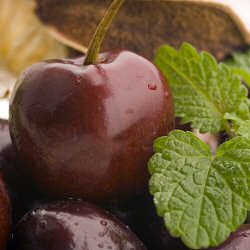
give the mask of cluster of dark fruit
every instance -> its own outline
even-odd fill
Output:
[[[154,139],[173,129],[173,100],[166,81],[153,64],[147,60],[133,53],[126,51],[115,51],[99,55],[100,64],[83,66],[77,62],[82,62],[84,58],[73,60],[52,61],[39,63],[26,70],[19,78],[10,105],[10,119],[9,123],[14,152],[16,152],[19,160],[16,170],[23,174],[47,199],[56,200],[71,197],[82,201],[69,200],[54,202],[39,206],[24,216],[18,223],[14,232],[13,245],[16,249],[96,249],[145,249],[142,243],[130,230],[114,217],[103,210],[84,201],[95,203],[118,215],[125,222],[135,223],[134,228],[145,222],[143,216],[146,202],[145,198],[139,202],[138,198],[126,203],[133,195],[140,197],[138,193],[143,192],[148,182],[147,162],[152,154],[152,146]],[[136,223],[133,218],[137,212],[142,220]],[[127,211],[123,211],[122,207],[129,206]]]
[[[119,50],[98,54],[96,48],[102,39],[95,39],[86,57],[72,60],[58,60],[42,62],[28,68],[18,79],[10,103],[10,123],[1,122],[0,139],[0,161],[1,171],[7,186],[0,177],[0,249],[33,250],[96,250],[100,249],[133,250],[149,249],[154,250],[183,250],[187,249],[179,240],[171,237],[164,227],[162,219],[157,216],[152,199],[147,190],[148,180],[147,162],[153,153],[153,141],[173,129],[174,119],[174,108],[172,95],[166,80],[154,65],[144,58],[129,51]],[[242,250],[250,241],[250,228],[245,226],[235,234],[219,249],[235,249],[236,244]],[[123,0],[115,0],[105,20],[111,20],[110,14],[122,4]]]
[[[166,81],[153,64],[147,60],[133,53],[126,51],[115,51],[99,55],[100,64],[96,65],[81,66],[83,59],[42,62],[27,69],[19,78],[10,105],[10,132],[12,139],[12,146],[8,136],[2,146],[3,169],[8,185],[12,190],[14,222],[31,209],[15,226],[12,248],[19,249],[140,249],[146,249],[136,235],[114,217],[104,210],[110,211],[136,231],[143,233],[146,220],[148,204],[152,205],[150,196],[142,194],[148,182],[147,162],[152,154],[152,144],[154,139],[173,129],[173,100]],[[53,200],[64,199],[69,197],[82,200],[68,200],[53,202]],[[91,202],[103,206],[105,210],[85,202]],[[6,134],[8,130],[5,124],[2,134]],[[43,195],[34,190],[33,184]],[[10,220],[8,216],[7,226]]]
[[[8,186],[8,193],[1,178],[0,184],[0,249],[5,249],[7,242],[10,237],[11,225],[11,214],[10,203],[8,197],[9,192],[10,196],[13,214],[12,223],[14,234],[9,243],[8,249],[13,250],[24,249],[28,250],[75,249],[139,249],[158,250],[188,250],[179,240],[171,237],[164,227],[162,219],[157,216],[155,210],[152,199],[146,190],[141,193],[129,198],[110,201],[104,201],[98,204],[102,209],[79,200],[74,199],[69,199],[55,202],[52,197],[42,194],[34,188],[31,182],[21,172],[22,165],[18,160],[15,152],[10,140],[7,122],[0,121],[0,161],[1,171]],[[231,250],[235,249],[248,250],[250,243],[250,226],[244,225],[237,233],[233,234],[223,247],[216,250]],[[135,235],[124,224],[128,225],[144,243],[145,248]],[[119,220],[114,217],[111,214],[115,215]]]

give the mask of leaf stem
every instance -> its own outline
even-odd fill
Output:
[[[96,31],[89,46],[89,48],[83,65],[86,66],[92,64],[96,64],[98,61],[98,56],[100,49],[102,43],[106,34],[108,29],[112,23],[117,14],[125,1],[126,0],[114,0],[103,18]]]

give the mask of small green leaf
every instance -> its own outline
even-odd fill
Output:
[[[183,123],[191,122],[193,128],[197,128],[202,133],[210,132],[215,134],[221,131],[226,130],[228,122],[224,120],[225,113],[233,112],[240,116],[246,117],[250,119],[250,113],[247,99],[248,91],[246,87],[242,85],[239,77],[233,73],[231,69],[226,64],[218,64],[212,55],[206,52],[198,53],[191,45],[184,43],[178,51],[169,46],[164,46],[159,49],[156,58],[156,63],[169,80],[174,94],[175,105],[176,111],[176,115],[182,118]]]
[[[194,249],[199,249],[217,246],[226,240],[230,233],[236,230],[245,221],[250,205],[250,140],[244,137],[237,137],[221,145],[218,150],[215,157],[211,153],[209,147],[192,133],[175,130],[162,140],[155,143],[156,148],[160,146],[161,150],[152,157],[149,163],[149,169],[152,176],[150,182],[150,191],[154,198],[155,203],[159,216],[164,217],[165,224],[172,236],[181,238],[188,247]]]
[[[241,122],[238,129],[238,135],[241,135],[247,137],[249,140],[250,138],[250,120],[245,120],[247,121],[241,121]]]
[[[155,140],[154,145],[154,151],[157,152],[161,153],[163,149],[164,151],[165,147],[165,143],[167,136],[162,136],[164,137],[159,137],[159,138]]]
[[[249,88],[250,86],[250,72],[247,71],[243,69],[239,68],[234,68],[232,69],[235,74],[239,75],[246,84]]]
[[[249,139],[250,139],[250,120],[242,120],[235,114],[230,113],[226,113],[224,117],[229,120],[232,121],[234,130],[236,131],[234,132],[238,135],[246,137]]]
[[[237,52],[232,54],[232,59],[227,61],[226,64],[230,66],[236,74],[238,74],[244,80],[246,84],[250,87],[250,50],[248,50],[248,51],[240,53]]]

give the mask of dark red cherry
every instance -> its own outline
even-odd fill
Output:
[[[7,186],[12,206],[12,221],[13,225],[28,211],[38,204],[44,203],[44,201],[48,201],[48,199],[38,192],[27,178],[21,173],[19,165],[22,164],[18,161],[15,150],[11,144],[11,140],[9,135],[9,131],[8,122],[0,120],[0,166],[5,182]]]
[[[102,209],[87,203],[79,201],[62,201],[41,206],[25,215],[18,224],[14,234],[14,249],[23,250],[53,250],[57,249],[64,250],[74,250],[78,249],[85,250],[142,250],[146,249],[141,242],[133,232],[116,218]]]
[[[3,180],[1,172],[0,174],[0,249],[6,249],[6,246],[10,235],[11,227],[11,207],[8,192],[5,185],[5,184]]]
[[[10,135],[9,134],[9,130],[8,121],[4,120],[1,120],[0,118],[0,152],[6,147],[10,145],[11,143]]]
[[[249,250],[250,248],[250,225],[248,224],[244,224],[246,225],[242,225],[236,232],[232,233],[226,241],[220,246],[215,248],[211,248],[210,250]]]
[[[133,194],[146,186],[148,182],[148,176],[147,163],[153,152],[153,141],[160,136],[165,135],[173,128],[174,113],[172,96],[166,80],[154,65],[144,58],[129,51],[114,51],[99,55],[99,64],[83,66],[75,61],[64,60],[41,62],[30,67],[19,77],[10,104],[10,129],[12,140],[23,163],[23,170],[30,179],[43,191],[56,197],[80,197],[92,200],[102,200],[114,198],[119,198]]]

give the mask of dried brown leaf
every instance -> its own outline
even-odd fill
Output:
[[[214,3],[209,3],[202,1],[187,1],[141,0],[127,0],[124,6],[110,29],[103,46],[103,50],[119,47],[126,48],[140,53],[150,58],[152,58],[157,48],[162,44],[167,43],[175,47],[179,47],[182,42],[186,41],[191,43],[200,50],[206,50],[211,52],[219,59],[221,59],[233,50],[246,45],[250,43],[250,36],[237,16],[232,12],[230,8]],[[37,13],[43,22],[49,26],[53,32],[55,36],[63,42],[84,52],[89,44],[94,31],[109,5],[111,0],[37,0]]]
[[[31,0],[0,0],[0,70],[4,71],[6,69],[12,73],[18,74],[28,66],[43,59],[52,58],[65,57],[67,53],[66,49],[52,37],[49,34],[46,28],[41,23],[34,13],[35,2]],[[4,79],[0,76],[0,85]]]

